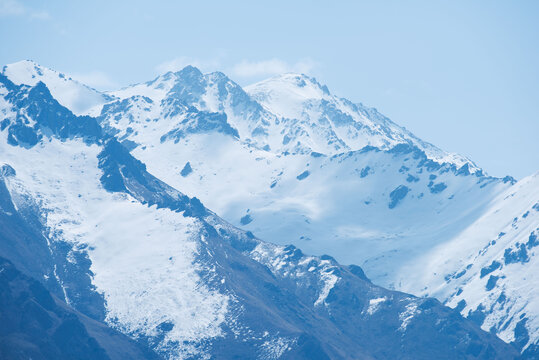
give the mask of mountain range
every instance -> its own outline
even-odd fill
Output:
[[[104,358],[189,358],[330,359],[534,358],[539,356],[539,311],[536,263],[539,227],[539,173],[520,180],[492,177],[469,159],[446,152],[421,140],[374,109],[336,96],[314,78],[299,74],[286,74],[243,88],[220,72],[205,74],[190,66],[120,90],[103,93],[75,81],[68,76],[26,60],[3,67],[0,77],[0,253],[10,277],[0,278],[5,298],[23,292],[27,302],[8,302],[22,318],[9,320],[21,335],[25,303],[39,304],[52,320],[39,324],[51,334],[62,326],[62,319],[78,319],[79,341]],[[40,344],[21,346],[20,358],[51,358]],[[35,294],[20,289],[34,287],[60,307],[43,306]],[[0,354],[13,354],[10,339],[0,342]]]

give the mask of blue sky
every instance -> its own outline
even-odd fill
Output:
[[[342,1],[337,4],[326,1],[194,1],[190,2],[162,1],[86,1],[0,0],[0,65],[28,58],[76,77],[99,89],[108,89],[148,80],[161,72],[193,64],[205,71],[221,70],[243,86],[284,71],[304,72],[327,84],[333,93],[376,108],[423,139],[446,150],[467,155],[492,175],[501,176],[508,174],[521,178],[539,170],[539,1]]]

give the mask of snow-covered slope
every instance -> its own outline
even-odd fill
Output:
[[[486,330],[494,330],[503,339],[508,342],[515,342],[531,353],[537,354],[539,323],[539,280],[536,273],[539,268],[539,258],[537,254],[539,243],[539,172],[519,181],[511,188],[501,194],[489,204],[481,217],[452,240],[439,246],[429,253],[425,254],[421,269],[415,268],[419,275],[409,283],[408,290],[427,295],[434,296],[446,302],[449,306],[458,308],[463,314],[475,319]]]
[[[472,172],[479,170],[470,160],[456,154],[449,154],[421,140],[405,129],[399,126],[373,108],[368,108],[361,104],[355,104],[346,99],[331,94],[326,86],[319,83],[315,79],[302,74],[284,74],[246,87],[246,91],[265,108],[282,119],[286,126],[280,126],[282,143],[288,142],[294,145],[292,152],[300,152],[307,145],[310,150],[330,155],[351,150],[359,150],[366,146],[373,146],[385,151],[399,144],[409,144],[417,147],[426,153],[429,158],[441,162],[449,162],[455,164],[458,168],[468,163]]]
[[[54,98],[61,104],[68,108],[74,113],[80,115],[86,114],[92,111],[96,107],[100,108],[105,102],[112,100],[110,96],[106,95],[79,82],[64,74],[42,66],[30,60],[25,60],[4,66],[1,73],[6,76],[9,80],[18,85],[23,84],[32,86],[36,84],[40,81],[46,84]]]
[[[144,164],[134,158],[116,139],[104,134],[93,118],[75,116],[55,101],[43,82],[31,87],[15,85],[0,74],[0,110],[5,118],[0,125],[0,219],[1,255],[12,259],[26,271],[38,276],[47,287],[72,307],[121,331],[168,359],[207,358],[311,359],[384,358],[461,358],[502,359],[515,357],[515,350],[433,299],[415,297],[372,285],[358,266],[342,266],[329,256],[307,256],[293,246],[280,246],[258,240],[252,233],[235,228],[204,207],[198,199],[188,197],[149,174]]]
[[[133,154],[147,163],[151,171],[188,194],[199,197],[232,223],[283,244],[294,243],[311,253],[320,254],[329,253],[346,263],[360,263],[376,281],[395,286],[409,275],[402,272],[403,263],[414,262],[415,257],[455,235],[479,216],[485,203],[509,184],[496,179],[459,174],[448,164],[441,166],[428,161],[423,153],[406,146],[386,152],[370,149],[331,157],[306,155],[280,156],[259,150],[253,150],[222,134],[191,135],[188,141],[143,142],[145,146],[134,148]]]
[[[163,75],[151,82],[120,90],[112,94],[120,100],[105,104],[99,121],[109,133],[114,134],[159,177],[192,196],[196,196],[231,223],[283,244],[293,243],[314,254],[328,253],[344,263],[360,263],[376,282],[399,288],[402,280],[410,276],[401,270],[420,255],[455,235],[479,216],[485,203],[511,185],[512,180],[491,178],[466,159],[448,154],[418,139],[375,111],[333,96],[313,79],[304,76],[286,75],[250,87],[249,91],[263,103],[264,108],[237,85],[220,73],[204,74],[191,66],[181,71]]]
[[[109,165],[99,138],[100,132],[94,119],[95,128],[77,130],[77,124],[90,118],[76,118],[52,100],[47,99],[47,88],[41,83],[30,89],[3,89],[11,106],[7,104],[0,148],[5,174],[5,185],[17,210],[30,212],[36,206],[42,214],[41,221],[48,241],[70,247],[66,262],[76,263],[78,257],[88,257],[92,266],[88,269],[94,289],[104,297],[106,305],[106,321],[128,334],[150,337],[156,336],[156,329],[163,321],[178,325],[156,344],[164,349],[174,342],[197,343],[218,335],[227,310],[228,296],[212,291],[201,283],[194,260],[201,223],[172,211],[148,207],[132,196],[108,192],[101,183],[102,168]],[[64,283],[64,278],[73,276],[67,268],[59,269],[54,265],[51,273],[42,274],[61,286],[66,303],[77,306],[76,299],[84,296],[78,287]],[[187,345],[181,351],[184,356],[194,351]],[[150,239],[159,242],[159,246],[147,246]],[[113,181],[116,174],[112,172],[104,181]],[[59,135],[48,138],[46,134],[51,131]],[[204,316],[198,315],[202,307]]]

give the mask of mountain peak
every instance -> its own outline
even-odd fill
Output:
[[[41,65],[32,60],[24,60],[10,64],[5,65],[0,72],[16,85],[26,84],[24,85],[34,86],[40,82],[45,84],[53,96],[58,102],[78,115],[84,115],[91,111],[91,109],[111,99],[102,93],[79,82],[64,74]]]
[[[39,82],[41,77],[43,77],[45,72],[57,73],[56,71],[43,67],[34,61],[32,60],[24,60],[6,65],[2,68],[2,73],[10,79],[10,80],[18,85],[23,84],[33,86]]]
[[[314,101],[329,100],[332,96],[326,86],[318,83],[316,79],[303,74],[291,73],[285,73],[245,87],[245,91],[254,99],[265,106],[280,117],[289,118],[301,118],[302,109],[306,103]]]
[[[203,73],[196,67],[191,65],[187,65],[182,69],[174,73],[178,76],[182,78],[199,78],[203,76]]]
[[[296,98],[313,99],[321,99],[326,96],[331,95],[327,87],[327,86],[321,84],[313,77],[308,76],[304,74],[294,73],[284,73],[251,85],[246,87],[246,91],[256,97],[257,96],[264,92],[280,93],[284,96],[292,96]]]
[[[6,67],[32,67],[41,68],[42,66],[35,61],[30,59],[25,59],[3,66]]]

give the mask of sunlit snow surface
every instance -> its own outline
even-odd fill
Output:
[[[39,206],[46,212],[44,222],[53,239],[70,242],[76,248],[88,248],[88,254],[92,263],[93,283],[106,300],[107,321],[121,330],[133,335],[156,336],[159,325],[166,323],[173,324],[173,328],[160,343],[158,348],[165,349],[172,348],[182,352],[181,357],[199,353],[187,345],[220,335],[220,325],[224,321],[227,310],[228,296],[210,290],[200,281],[198,264],[194,262],[197,251],[198,221],[166,209],[149,208],[125,194],[110,193],[101,187],[99,179],[102,173],[98,168],[97,155],[101,149],[96,145],[88,146],[79,140],[65,143],[53,139],[29,149],[24,149],[6,144],[6,132],[0,134],[0,146],[1,162],[11,165],[17,173],[16,177],[7,177],[7,184],[18,208],[26,207],[24,196],[16,196],[27,194],[40,202]],[[188,344],[180,348],[172,345],[178,342]]]
[[[466,302],[462,309],[464,315],[479,309],[487,316],[482,326],[486,330],[494,328],[503,340],[514,341],[515,328],[519,322],[526,324],[530,333],[537,334],[539,330],[539,287],[537,276],[539,266],[537,254],[539,243],[539,172],[523,179],[497,197],[490,203],[482,216],[453,239],[425,254],[422,268],[414,268],[418,276],[410,282],[409,289],[446,300],[449,306],[455,307],[462,301]]]
[[[79,115],[89,113],[96,107],[100,108],[105,102],[112,100],[111,97],[101,93],[73,79],[66,75],[39,65],[32,61],[27,60],[4,66],[1,72],[17,85],[23,84],[32,86],[41,81],[45,83],[54,97],[59,103],[68,108],[74,113]]]

